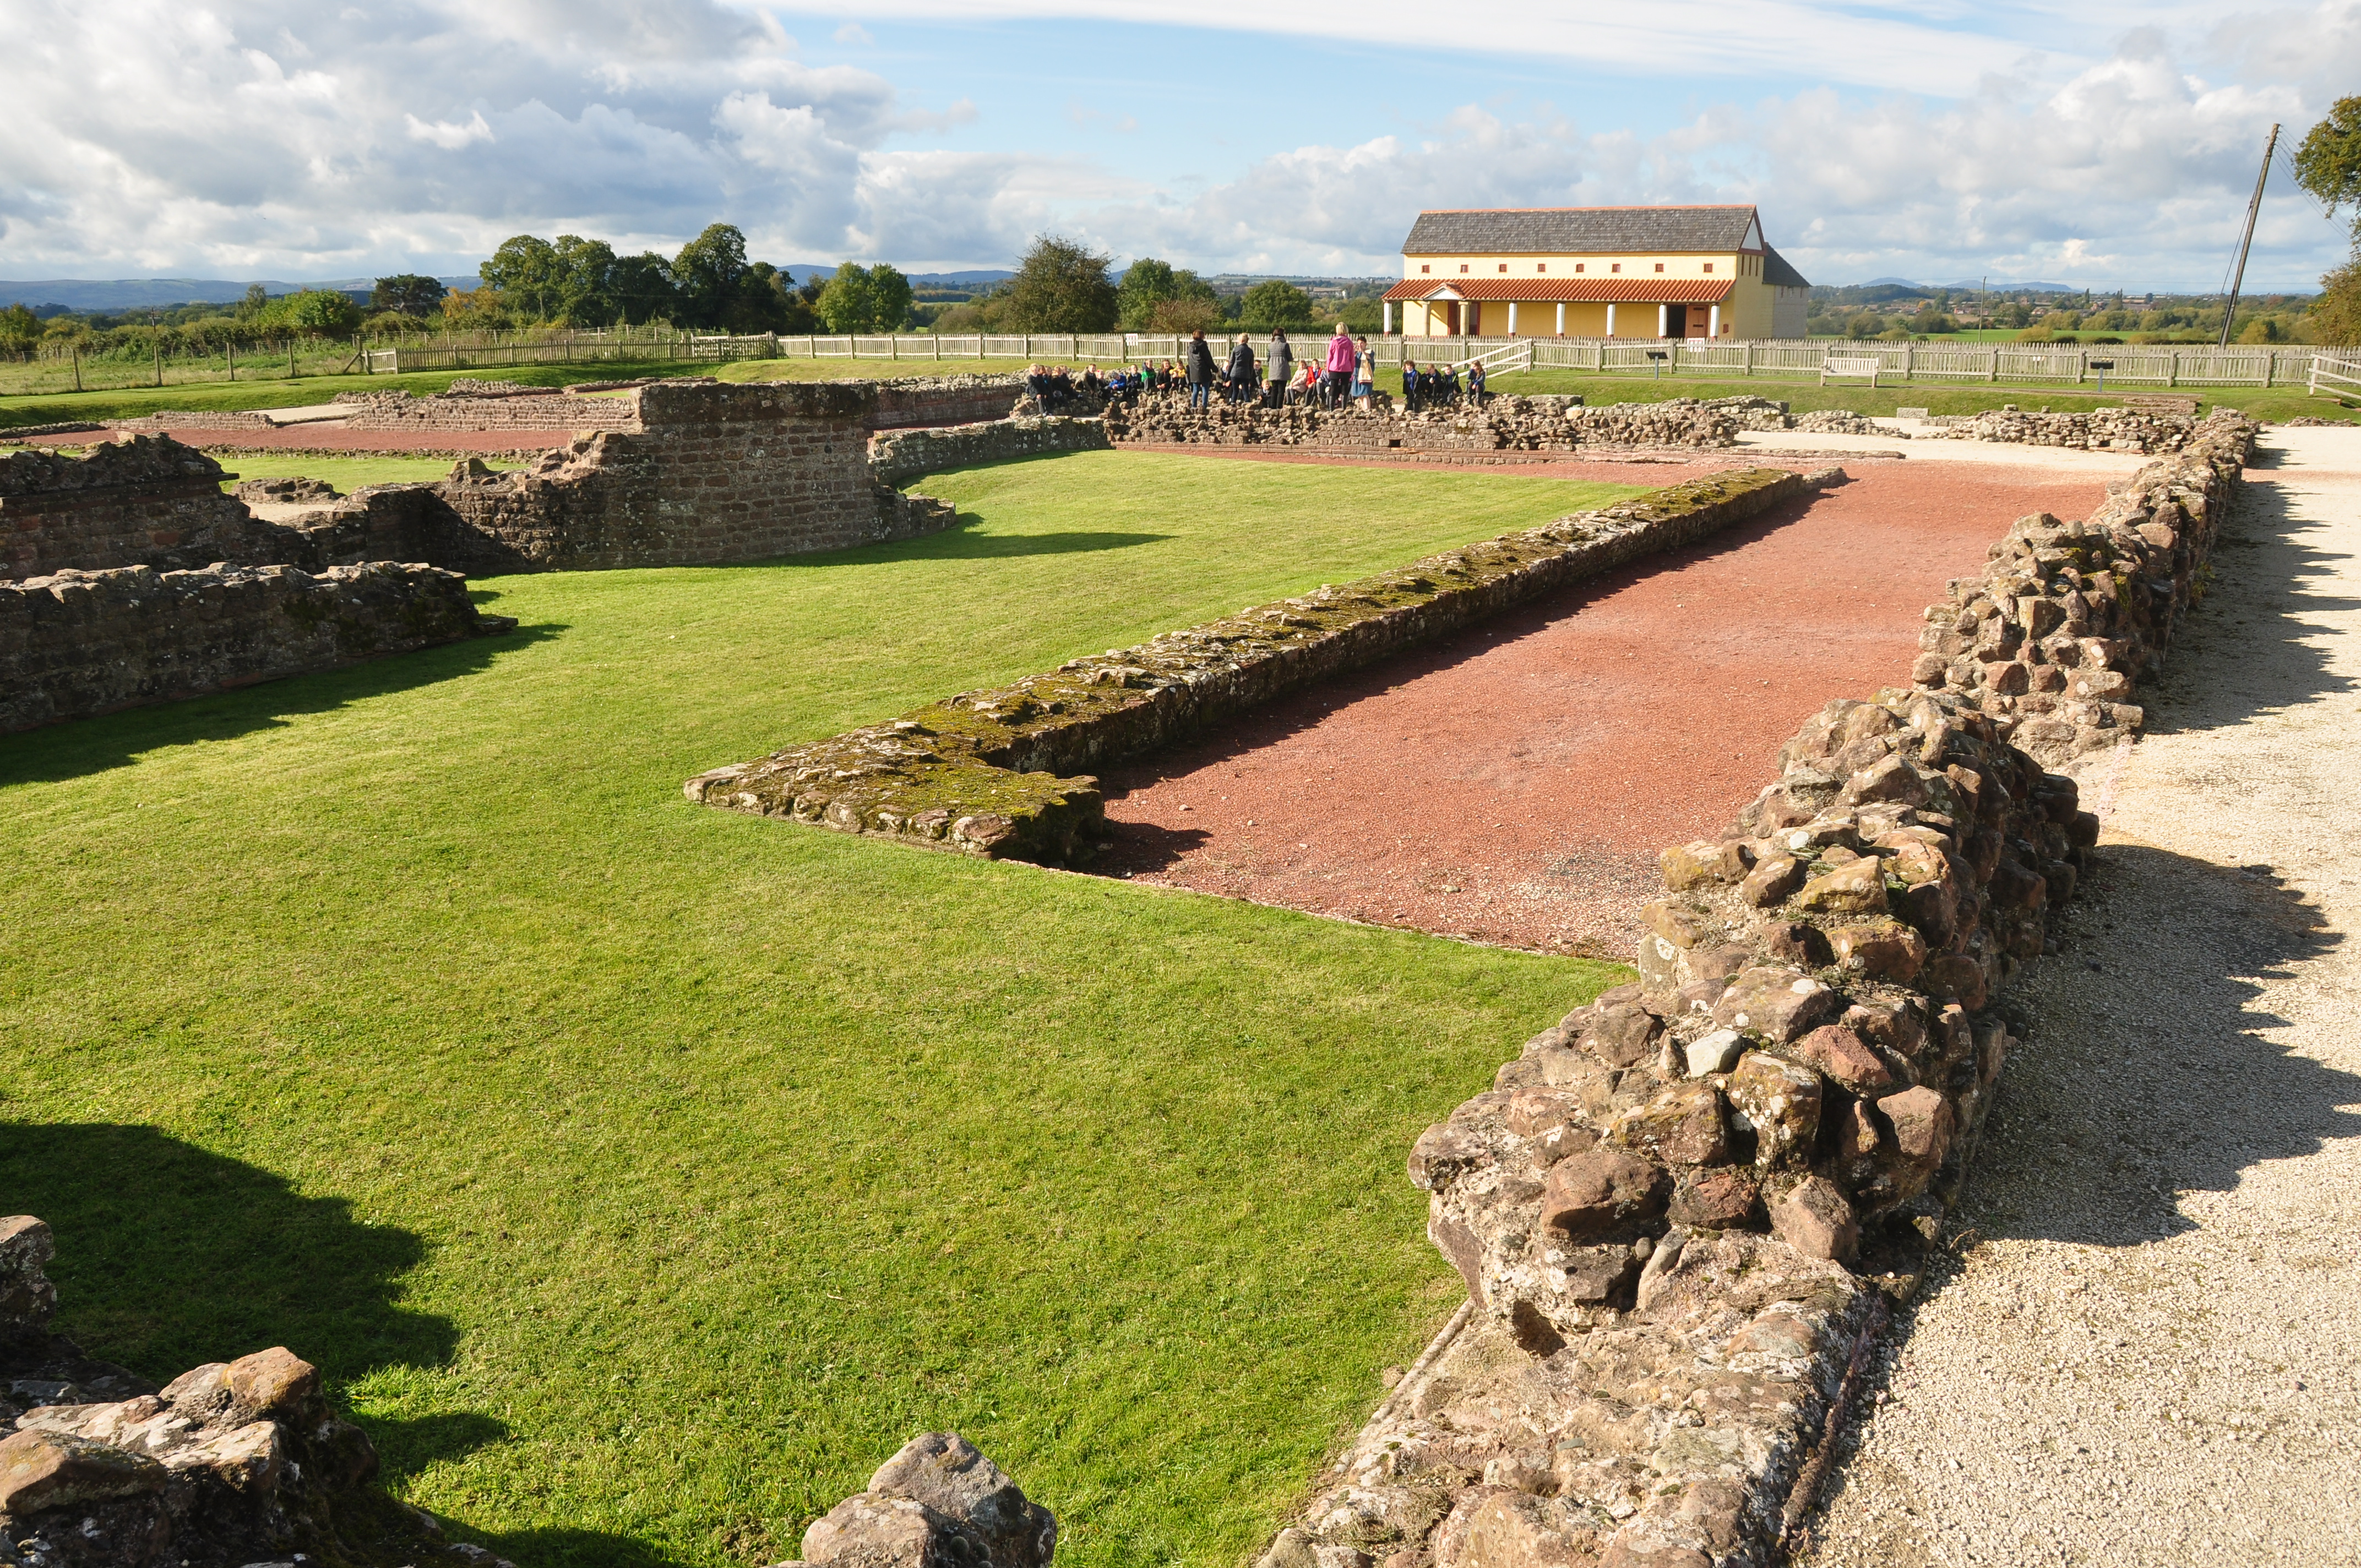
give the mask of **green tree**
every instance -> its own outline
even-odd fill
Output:
[[[2329,207],[2332,216],[2339,207],[2350,205],[2356,208],[2351,228],[2357,247],[2361,247],[2361,95],[2335,100],[2327,117],[2311,128],[2295,156],[2294,164],[2299,183]]]
[[[263,285],[258,281],[248,286],[234,313],[238,319],[250,321],[260,315],[269,303],[269,298]]]
[[[716,222],[681,249],[672,264],[672,274],[685,316],[691,324],[705,326],[725,325],[749,269],[743,234],[734,225]]]
[[[1117,321],[1117,291],[1107,276],[1110,258],[1072,241],[1047,235],[1037,236],[1009,284],[1005,312],[1007,326],[1021,332],[1082,333],[1108,331]]]
[[[870,268],[870,281],[874,308],[874,323],[877,330],[891,333],[902,329],[910,319],[914,291],[906,276],[890,265],[880,262]]]
[[[669,261],[652,251],[616,259],[609,274],[609,290],[620,321],[643,324],[661,319],[670,321],[679,311],[679,300]]]
[[[437,278],[416,274],[399,274],[377,279],[370,301],[370,310],[378,312],[393,312],[406,316],[422,317],[439,312],[447,291]]]
[[[19,301],[0,313],[0,352],[13,356],[28,354],[39,341],[42,334],[41,323],[33,311]]]
[[[479,265],[478,275],[483,284],[495,290],[505,313],[523,321],[551,320],[562,308],[565,291],[564,271],[555,247],[547,241],[530,235],[517,235],[503,242],[489,258]]]
[[[2335,345],[2361,345],[2361,258],[2355,259],[2322,277],[2322,292],[2312,304],[2304,318],[2305,335],[2321,344]]]
[[[575,326],[605,326],[615,321],[619,313],[612,285],[618,259],[607,242],[562,234],[553,247],[557,299],[549,319]]]
[[[358,329],[362,313],[360,306],[341,291],[306,290],[278,299],[257,321],[274,332],[311,337],[349,337]]]
[[[842,334],[875,331],[887,313],[887,302],[880,298],[877,274],[884,272],[901,283],[900,309],[892,314],[896,323],[908,309],[909,296],[907,281],[887,266],[867,269],[850,261],[843,263],[823,287],[812,308],[816,316],[827,331]]]
[[[1251,331],[1267,331],[1276,327],[1292,327],[1312,322],[1312,301],[1304,291],[1281,280],[1268,279],[1246,291],[1241,302],[1240,318]]]

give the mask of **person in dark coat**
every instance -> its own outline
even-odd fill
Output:
[[[1226,400],[1234,403],[1246,400],[1257,387],[1255,358],[1247,335],[1242,333],[1237,338],[1231,353],[1226,369],[1224,393]]]
[[[1187,349],[1185,377],[1190,388],[1189,401],[1191,409],[1208,404],[1212,385],[1217,374],[1217,367],[1202,328],[1193,333]]]
[[[1421,373],[1415,360],[1405,356],[1401,368],[1401,385],[1406,411],[1414,412],[1421,409]]]

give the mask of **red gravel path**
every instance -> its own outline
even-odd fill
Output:
[[[2103,498],[2103,479],[2027,467],[1934,463],[1862,466],[1851,484],[1513,612],[1446,643],[1403,656],[1264,711],[1221,738],[1107,773],[1110,872],[1312,911],[1531,948],[1628,958],[1637,936],[1636,906],[1655,894],[1654,855],[1662,848],[1719,830],[1773,775],[1775,750],[1824,701],[1906,681],[1924,607],[1977,567],[2013,519],[2038,510],[2081,517]]]

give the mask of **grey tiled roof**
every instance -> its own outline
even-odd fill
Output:
[[[1749,205],[1434,211],[1421,213],[1402,247],[1406,253],[1429,255],[1734,250],[1741,247],[1756,210]]]
[[[1766,242],[1764,248],[1763,280],[1766,284],[1777,287],[1809,288],[1808,281],[1785,258]]]

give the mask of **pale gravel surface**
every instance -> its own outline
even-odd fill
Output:
[[[2085,802],[2107,809],[2102,868],[2063,929],[2063,948],[2015,992],[2033,1039],[2011,1062],[1956,1224],[1975,1229],[1900,1324],[1878,1404],[1828,1490],[1804,1563],[2339,1564],[2361,1563],[2361,954],[2352,938],[2361,904],[2361,431],[2271,431],[2246,504],[2216,561],[2217,582],[2147,701],[2151,729],[2136,748],[2085,769]]]

